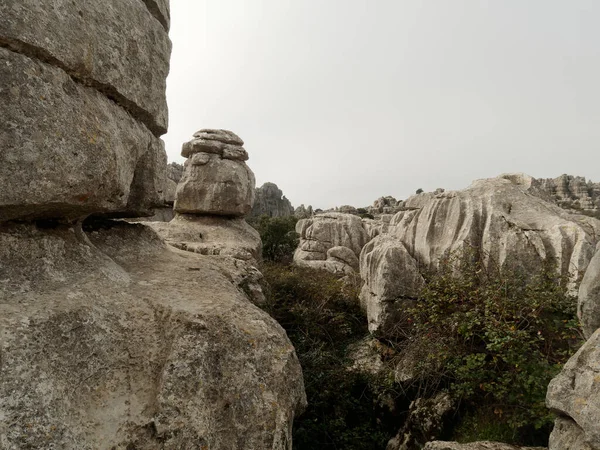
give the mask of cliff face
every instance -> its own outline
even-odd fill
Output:
[[[254,204],[250,216],[253,217],[259,217],[263,215],[271,217],[285,217],[294,215],[294,209],[288,199],[283,194],[276,184],[267,182],[260,187],[256,189],[256,195]]]
[[[534,188],[538,189],[547,195],[549,200],[566,209],[573,210],[596,211],[600,209],[600,183],[594,183],[585,179],[584,177],[573,176],[565,174],[553,179],[534,179],[533,184]]]
[[[0,2],[0,166],[0,341],[0,447],[4,449],[41,448],[97,449],[132,448],[291,449],[291,423],[306,402],[300,365],[284,330],[247,298],[257,277],[251,268],[230,257],[201,255],[172,248],[147,226],[106,219],[110,217],[138,217],[165,203],[166,157],[160,136],[167,130],[165,81],[169,66],[169,5],[167,0],[109,0],[102,2],[11,0]],[[171,167],[171,178],[177,178],[177,167]]]

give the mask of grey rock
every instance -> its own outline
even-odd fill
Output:
[[[594,450],[600,449],[600,328],[584,344],[575,355],[570,358],[561,371],[551,382],[548,388],[546,403],[547,407],[555,411],[561,416],[568,418],[578,426],[585,442]],[[563,434],[559,430],[557,434]],[[559,449],[555,445],[553,449]]]
[[[294,212],[294,216],[299,219],[304,219],[311,218],[314,214],[314,212],[312,206],[310,205],[306,208],[304,204],[301,204],[300,206],[296,208]]]
[[[177,214],[175,218],[168,223],[148,223],[152,228],[171,245],[179,249],[207,255],[222,255],[231,256],[239,259],[261,261],[262,245],[260,236],[256,230],[249,225],[241,218],[231,218],[219,216],[205,215]]]
[[[244,142],[239,136],[232,132],[228,130],[220,129],[202,129],[198,131],[192,135],[197,138],[216,141],[221,142],[226,144],[230,144],[238,146],[243,146]]]
[[[255,188],[255,181],[254,174],[244,162],[224,159],[217,155],[204,153],[199,155],[207,155],[208,161],[202,165],[196,165],[193,160],[186,160],[184,174],[177,188],[174,208],[176,212],[190,214],[208,214],[230,216],[243,216],[248,215],[254,202]]]
[[[417,263],[407,250],[402,242],[393,236],[383,234],[366,244],[360,255],[360,273],[364,282],[360,295],[361,306],[367,313],[369,332],[382,336],[394,334],[396,328],[401,325],[402,314],[407,307],[413,306],[424,284],[424,280],[421,274]]]
[[[170,26],[170,13],[169,0],[143,0],[151,14],[161,23],[168,33]]]
[[[584,442],[584,434],[580,427],[573,421],[567,418],[560,417],[555,420],[555,425],[549,439],[549,450],[595,450]]]
[[[108,0],[101,2],[86,0],[76,3],[66,0],[54,0],[50,8],[47,3],[36,0],[4,0],[0,5],[0,45],[31,57],[61,68],[79,82],[92,87],[118,103],[137,119],[145,124],[157,137],[166,132],[168,117],[165,93],[171,47],[171,42],[163,26],[153,18],[147,7],[139,0]],[[161,0],[162,9],[168,12],[168,4]],[[88,133],[93,133],[93,128],[87,128]]]
[[[321,214],[308,219],[299,220],[296,226],[296,231],[300,236],[299,246],[294,255],[294,263],[300,266],[319,268],[335,272],[341,272],[350,273],[354,272],[358,255],[368,240],[368,235],[360,218],[354,215],[334,212]],[[343,250],[338,247],[344,247],[348,250]],[[333,253],[327,253],[334,248]]]
[[[240,146],[222,142],[215,140],[211,140],[199,138],[195,138],[190,141],[183,144],[181,155],[187,158],[191,157],[196,154],[201,153],[216,154],[224,158],[233,160],[244,161],[248,160],[248,155],[245,149]]]
[[[147,208],[161,203],[164,189],[164,145],[124,110],[96,90],[75,82],[63,70],[0,47],[0,114],[3,119],[0,125],[0,177],[3,181],[3,188],[0,192],[0,221],[16,219],[61,218],[72,220],[94,213],[116,214],[124,212],[128,215],[141,213]]]
[[[588,267],[580,285],[578,299],[578,315],[582,324],[584,334],[587,339],[600,327],[600,243],[597,248],[594,256]]]
[[[540,262],[549,257],[554,258],[562,275],[569,276],[574,283],[587,267],[594,253],[597,241],[593,228],[560,208],[530,194],[524,186],[506,178],[501,177],[492,179],[478,180],[465,190],[432,194],[421,193],[406,200],[405,205],[408,210],[397,213],[391,222],[389,232],[403,242],[411,255],[421,264],[431,269],[435,269],[441,257],[451,251],[459,251],[465,246],[482,249],[485,263],[491,261],[500,264],[519,264],[527,270],[534,271],[540,266]],[[591,222],[596,219],[585,218]]]
[[[242,292],[224,261],[166,247],[147,227],[116,222],[85,234],[78,227],[41,230],[31,225],[0,226],[0,324],[2,363],[0,382],[0,446],[8,450],[26,448],[74,448],[85,450],[119,448],[156,449],[160,448],[263,449],[292,450],[291,430],[293,419],[306,405],[300,365],[285,332],[272,318],[252,304]]]
[[[256,187],[255,200],[250,216],[253,217],[259,217],[265,215],[269,217],[285,217],[294,215],[294,210],[290,202],[283,194],[276,184],[268,182],[257,188]]]

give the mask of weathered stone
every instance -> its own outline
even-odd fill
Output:
[[[294,212],[294,216],[299,219],[304,219],[311,218],[314,214],[314,212],[312,206],[305,207],[303,203],[300,206],[296,208]]]
[[[360,270],[359,269],[359,261],[357,257],[353,251],[347,247],[341,246],[338,246],[327,249],[327,260],[331,260],[338,261],[349,266],[356,271]]]
[[[361,306],[367,313],[369,331],[379,335],[393,334],[395,329],[401,325],[403,312],[408,307],[413,305],[421,290],[424,285],[424,280],[414,259],[409,253],[402,242],[392,236],[384,234],[367,243],[360,256],[360,272],[364,283],[360,295]]]
[[[244,148],[240,146],[221,142],[220,141],[195,138],[183,144],[181,155],[184,157],[188,158],[198,153],[216,154],[224,158],[229,159],[243,161],[248,160],[248,155]]]
[[[570,277],[573,282],[584,272],[594,252],[597,240],[590,226],[583,223],[560,208],[528,193],[526,187],[501,177],[492,179],[478,180],[465,190],[436,194],[420,194],[405,200],[405,206],[410,210],[397,213],[390,225],[389,232],[403,242],[411,255],[421,264],[434,270],[441,258],[449,252],[460,251],[466,246],[480,249],[485,263],[492,261],[502,266],[506,263],[519,264],[529,271],[538,269],[541,261],[551,258],[555,261],[561,274]]]
[[[579,427],[574,421],[563,417],[560,417],[556,419],[554,428],[549,439],[549,450],[596,450],[585,443],[583,431]]]
[[[33,225],[3,226],[0,230],[0,325],[2,364],[0,383],[0,447],[10,450],[27,448],[108,449],[209,448],[213,449],[292,450],[291,423],[306,403],[300,365],[284,330],[273,319],[249,302],[226,270],[211,258],[168,248],[145,226],[115,222],[84,234],[77,228],[36,229]]]
[[[106,0],[101,2],[84,0],[76,4],[68,0],[53,0],[52,6],[38,0],[3,0],[0,4],[0,45],[31,57],[61,68],[79,82],[93,87],[125,108],[132,116],[141,121],[158,137],[166,132],[168,117],[165,93],[171,47],[169,37],[161,24],[153,18],[147,7],[139,0]],[[168,12],[168,4],[161,0],[163,10]]]
[[[262,244],[260,236],[256,230],[249,225],[241,218],[229,218],[220,216],[180,214],[168,223],[154,223],[148,224],[156,231],[170,244],[180,249],[207,255],[223,255],[232,256],[238,259],[261,261]]]
[[[164,149],[161,142],[120,107],[95,90],[76,83],[63,70],[0,47],[0,114],[3,119],[0,125],[0,178],[3,182],[3,188],[0,192],[0,221],[16,219],[55,218],[75,219],[93,213],[117,213],[130,210],[139,212],[159,201],[161,196],[153,190],[164,190],[164,172],[160,172],[158,161],[164,159]]]
[[[587,269],[580,286],[578,300],[578,315],[582,324],[584,334],[587,339],[600,327],[600,243],[595,254]]]
[[[202,129],[193,134],[195,138],[211,140],[234,145],[239,146],[243,146],[244,142],[239,136],[232,132],[228,130],[220,129]]]
[[[255,201],[250,215],[253,217],[259,217],[264,215],[270,217],[285,217],[294,215],[294,210],[290,202],[283,194],[276,184],[268,182],[256,189],[255,196]]]
[[[170,15],[169,0],[143,0],[151,14],[161,23],[168,33],[170,26]]]
[[[348,253],[344,251],[345,257],[342,261],[333,254],[330,260],[326,252],[335,247],[345,247],[357,258],[368,239],[368,235],[360,218],[354,215],[333,212],[318,215],[308,219],[299,220],[295,228],[300,237],[299,246],[294,256],[294,262],[299,265],[325,269],[333,271],[353,272],[352,265],[355,264],[354,259],[350,257]],[[341,256],[341,251],[337,248],[334,252]],[[348,265],[345,259],[353,263]],[[323,264],[324,260],[332,264]],[[306,255],[312,252],[316,255]]]
[[[246,216],[250,211],[254,200],[255,180],[254,175],[245,163],[221,158],[217,155],[210,155],[208,162],[203,165],[196,165],[190,160],[186,161],[184,174],[177,188],[176,197],[174,208],[176,212],[190,214],[207,214],[231,216]]]
[[[600,449],[600,328],[584,344],[575,355],[570,358],[561,371],[551,382],[548,388],[546,403],[548,407],[563,416],[571,419],[581,430],[585,442],[594,450]]]

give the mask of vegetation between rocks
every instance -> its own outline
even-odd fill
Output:
[[[524,270],[517,264],[506,264],[501,268],[493,263],[484,264],[475,252],[451,255],[442,261],[435,273],[426,274],[426,285],[414,306],[406,310],[395,336],[383,345],[389,368],[376,374],[350,370],[349,349],[368,335],[366,318],[360,309],[358,297],[359,282],[348,283],[329,273],[289,265],[297,237],[293,231],[296,219],[266,219],[259,220],[266,262],[262,270],[269,285],[267,310],[283,326],[295,347],[303,369],[309,408],[294,424],[294,448],[382,449],[401,426],[408,404],[416,398],[431,398],[441,392],[448,392],[454,401],[454,413],[447,416],[444,430],[436,437],[467,442],[486,439],[524,445],[546,445],[553,418],[544,405],[548,383],[581,343],[576,312],[576,300],[568,293],[566,280],[559,277],[550,262],[534,273]],[[395,364],[412,373],[406,382],[396,383],[391,375]]]

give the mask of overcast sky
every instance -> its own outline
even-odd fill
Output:
[[[173,53],[168,88],[170,127],[165,139],[170,161],[182,162],[180,147],[199,128],[226,128],[242,136],[259,186],[268,180],[276,183],[296,207],[302,203],[324,208],[345,204],[364,207],[383,194],[403,199],[418,189],[461,189],[474,179],[495,176],[504,172],[524,172],[537,177],[555,177],[566,172],[600,181],[600,0],[171,0]]]

